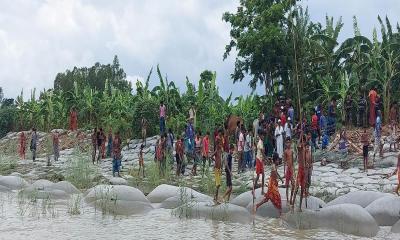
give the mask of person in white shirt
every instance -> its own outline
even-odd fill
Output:
[[[193,119],[193,124],[196,128],[196,110],[194,105],[192,102],[191,107],[189,110],[189,119]]]
[[[239,135],[237,147],[238,161],[238,173],[241,173],[243,170],[243,153],[245,140],[244,135],[244,130],[243,125],[240,130]]]
[[[252,132],[250,129],[247,133],[245,141],[244,150],[244,161],[245,159],[244,165],[246,168],[250,169],[253,167],[252,152],[253,141],[252,136]]]
[[[289,117],[287,122],[285,123],[284,130],[285,134],[285,138],[287,138],[291,139],[292,135],[292,127],[293,127],[291,123],[291,118]]]
[[[282,126],[281,125],[281,120],[278,120],[278,125],[275,130],[275,135],[274,133],[276,140],[276,150],[280,159],[282,159],[283,155],[283,135],[284,131]]]

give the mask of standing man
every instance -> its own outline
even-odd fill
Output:
[[[369,99],[369,122],[370,126],[374,126],[375,125],[376,117],[376,105],[377,95],[376,88],[372,88],[369,93],[368,95]]]
[[[358,103],[358,126],[361,127],[365,127],[365,115],[367,104],[367,102],[363,95],[361,93]]]
[[[160,135],[164,134],[165,132],[165,127],[166,115],[166,111],[167,111],[163,101],[161,101],[160,104],[159,112],[160,118]]]
[[[289,138],[287,138],[286,143],[285,145],[286,149],[284,153],[284,163],[286,167],[285,176],[286,195],[287,203],[289,203],[289,187],[291,190],[291,195],[290,200],[292,197],[294,192],[295,186],[294,174],[293,157],[293,152],[291,148],[291,142]]]
[[[305,165],[305,137],[303,133],[301,131],[299,139],[300,138],[298,146],[297,145],[298,151],[298,157],[297,155],[298,161],[298,168],[297,181],[295,190],[294,194],[290,200],[292,209],[294,208],[294,206],[297,194],[299,188],[301,189],[300,194],[300,209],[299,211],[301,212],[302,203],[305,191],[306,186]]]
[[[328,107],[328,132],[330,136],[334,134],[336,130],[336,99],[334,98],[332,98],[331,102]]]
[[[113,142],[113,163],[112,161],[113,167],[113,177],[115,177],[115,173],[117,173],[117,176],[120,177],[121,157],[122,159],[121,152],[121,146],[122,142],[119,133],[120,135],[119,131],[117,132],[116,133]]]
[[[102,148],[104,140],[105,140],[104,137],[103,129],[101,127],[98,133],[97,131],[97,148],[98,152],[97,159],[97,163],[99,163],[102,156]]]
[[[56,130],[53,134],[52,138],[53,142],[53,148],[54,160],[57,161],[58,161],[59,155],[59,135],[57,131]]]
[[[36,158],[37,144],[38,140],[38,136],[36,130],[36,128],[32,128],[31,142],[30,147],[31,152],[32,150],[32,156],[34,162]]]
[[[318,148],[317,143],[318,131],[319,133],[318,119],[317,112],[315,112],[311,119],[311,133],[312,149],[314,149]]]
[[[112,142],[113,138],[112,134],[112,130],[110,127],[108,135],[107,151],[107,157],[111,157],[112,149]]]
[[[346,99],[345,104],[345,114],[346,118],[345,121],[347,126],[351,126],[352,122],[352,115],[353,105],[353,101],[351,95],[349,94]]]
[[[262,183],[261,187],[262,189],[261,193],[264,194],[265,177],[264,172],[264,155],[265,157],[264,150],[265,152],[264,147],[263,140],[264,136],[261,132],[258,136],[259,139],[258,140],[256,151],[256,178],[253,184],[253,192],[253,197],[255,197],[255,193],[254,191],[257,187],[258,183],[258,181],[261,174],[262,179]]]
[[[70,130],[72,131],[76,131],[77,129],[77,113],[75,107],[72,107],[70,111]]]
[[[284,131],[281,122],[281,120],[278,120],[278,125],[275,130],[276,146],[276,150],[278,154],[280,160],[282,160],[283,156],[283,135]]]
[[[93,132],[91,136],[92,148],[92,161],[94,165],[96,157],[97,143],[97,137],[98,133],[97,132],[97,128],[95,128],[94,127]]]

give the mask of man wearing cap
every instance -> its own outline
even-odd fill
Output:
[[[276,150],[280,159],[282,159],[283,155],[283,136],[284,130],[282,126],[281,120],[278,120],[278,125],[275,130],[275,135],[274,133],[276,140]]]

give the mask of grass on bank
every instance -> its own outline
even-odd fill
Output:
[[[93,187],[94,183],[93,179],[97,174],[97,170],[92,164],[91,160],[88,155],[83,154],[78,150],[74,150],[69,160],[69,165],[66,172],[66,180],[70,182],[79,189],[88,189]]]

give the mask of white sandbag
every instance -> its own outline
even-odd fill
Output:
[[[390,195],[390,194],[372,191],[353,191],[355,192],[350,192],[335,199],[327,203],[326,206],[331,206],[341,204],[347,204],[345,203],[351,204],[355,204],[365,208],[366,207],[371,203],[376,200],[383,197]]]
[[[149,203],[147,199],[141,191],[133,187],[122,185],[97,185],[89,191],[85,198],[85,201],[89,203],[99,200],[106,199],[114,201],[116,200],[131,201],[135,201]]]
[[[256,214],[258,216],[272,218],[278,218],[280,217],[278,209],[273,205],[271,201],[266,202],[257,209]],[[309,198],[304,198],[302,204],[302,209],[316,210],[321,208],[325,206],[326,205],[324,201],[318,198],[311,196],[307,197]],[[285,195],[281,194],[281,198],[282,214],[288,213],[290,210],[290,205],[287,201]],[[255,205],[261,201],[261,200],[265,197],[261,196],[255,200],[255,202],[253,207],[253,203],[252,202],[248,204],[247,208],[249,212],[250,212],[254,211],[254,207]],[[297,199],[295,204],[299,204],[299,199]],[[307,205],[306,203],[307,200]]]
[[[400,197],[392,195],[391,196],[387,196],[376,200],[369,205],[365,208],[375,219],[380,226],[391,226],[395,224],[400,218]]]
[[[400,220],[398,221],[392,226],[391,231],[391,232],[396,233],[400,233]]]
[[[40,179],[36,181],[31,185],[35,188],[38,189],[42,189],[47,188],[54,184],[54,183],[48,180],[44,179]]]
[[[113,185],[128,185],[127,179],[126,181],[125,179],[118,177],[113,177],[109,179],[110,184]]]
[[[333,229],[343,233],[367,237],[373,237],[377,234],[379,227],[375,220],[365,209],[358,205],[354,204],[338,204],[331,206],[325,207],[318,210],[305,210],[302,212],[289,213],[283,217],[291,226],[300,229]]]
[[[74,185],[67,181],[59,181],[61,182],[54,183],[48,188],[52,189],[61,190],[67,193],[68,194],[77,194],[81,193]]]
[[[0,192],[7,192],[11,191],[11,189],[7,187],[0,185]]]
[[[152,210],[153,209],[152,205],[148,202],[137,201],[115,200],[103,199],[99,199],[95,201],[94,202],[95,208],[100,210],[104,213],[112,213],[118,215],[130,215],[146,213]]]
[[[24,189],[19,192],[23,197],[31,199],[49,199],[53,200],[68,199],[70,198],[70,195],[65,192],[61,190],[53,189],[39,189],[36,187],[32,185]]]
[[[225,221],[243,223],[249,223],[251,220],[251,214],[244,208],[233,204],[225,203],[217,205],[213,205],[213,203],[208,203],[203,202],[199,203],[194,203],[188,206],[183,207],[179,207],[174,210],[175,215],[179,216],[183,216],[189,218],[202,218],[219,221]]]
[[[24,179],[19,176],[1,176],[0,179],[0,185],[1,185],[8,188],[12,190],[17,190],[22,189],[30,185],[24,180]]]
[[[164,184],[157,186],[154,190],[147,195],[147,199],[152,203],[161,203],[165,200],[172,197],[176,197],[181,198],[179,197],[187,195],[187,198],[195,199],[197,201],[205,201],[212,200],[212,198],[204,194],[198,192],[190,188],[184,187],[180,187]]]
[[[169,209],[173,209],[178,207],[186,203],[190,202],[194,203],[199,202],[203,202],[212,203],[211,198],[206,200],[207,199],[193,198],[194,199],[186,198],[186,199],[179,196],[173,196],[163,201],[159,206],[160,208]]]

